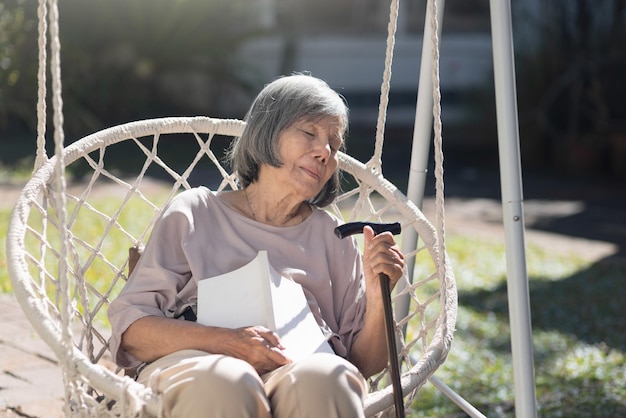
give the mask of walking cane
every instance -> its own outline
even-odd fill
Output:
[[[379,276],[383,302],[387,342],[391,372],[396,418],[405,418],[403,398],[400,376],[399,365],[397,357],[397,351],[391,299],[389,283],[389,277],[382,272]],[[340,239],[358,233],[362,233],[365,226],[371,226],[375,234],[377,234],[388,231],[395,235],[401,233],[401,227],[398,222],[389,224],[362,222],[350,222],[335,228],[335,233]]]

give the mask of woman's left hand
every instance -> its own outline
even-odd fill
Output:
[[[380,289],[379,282],[379,275],[384,272],[389,278],[390,286],[391,290],[402,276],[404,267],[404,255],[400,250],[390,232],[384,232],[376,235],[371,227],[367,226],[363,229],[364,239],[364,245],[363,260],[364,274],[367,288],[371,291],[377,288],[379,294]]]

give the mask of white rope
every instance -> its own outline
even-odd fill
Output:
[[[34,172],[44,164],[47,159],[45,148],[46,118],[46,70],[47,64],[46,49],[47,47],[46,42],[47,38],[46,34],[47,30],[47,9],[45,0],[39,0],[38,17],[39,21],[38,28],[38,90],[37,113],[37,144],[36,157],[34,167]]]
[[[74,346],[71,325],[74,312],[74,307],[72,302],[68,269],[68,257],[70,245],[70,232],[67,226],[67,209],[64,149],[63,108],[61,78],[59,23],[58,5],[57,0],[48,0],[49,4],[51,63],[52,102],[53,112],[54,138],[56,161],[55,168],[55,181],[53,194],[61,237],[60,244],[60,254],[58,260],[57,295],[62,324],[62,342],[64,354],[60,360],[64,365],[63,369],[65,384],[65,406],[66,415],[71,414],[72,401],[79,404],[74,406],[80,411],[84,410],[82,401],[83,393],[80,389],[80,377],[73,361],[73,354]]]
[[[62,100],[60,96],[61,83],[60,72],[60,46],[58,34],[58,9],[56,0],[48,0],[50,8],[49,18],[51,23],[49,27],[51,42],[51,66],[52,98],[55,153],[57,158],[55,168],[54,189],[53,193],[57,217],[59,226],[65,225],[67,216],[65,207],[66,203],[65,191],[66,187],[64,172],[64,164],[63,149],[64,141],[62,109]],[[60,285],[57,289],[57,297],[61,302],[62,307],[60,311],[64,324],[68,324],[71,311],[69,304],[69,296],[67,266],[67,250],[69,238],[69,231],[65,228],[61,227],[60,254],[58,261],[58,280]],[[71,341],[71,336],[67,336],[64,328],[64,342]]]
[[[37,115],[38,124],[37,127],[37,144],[36,157],[33,171],[39,169],[48,159],[45,153],[46,112],[46,74],[47,60],[46,56],[47,34],[47,5],[46,0],[39,0],[38,13],[39,22],[38,27],[38,88]],[[45,249],[44,240],[41,240],[39,248],[40,258],[38,264],[43,265],[45,258]],[[45,284],[45,276],[43,268],[40,272],[40,289],[42,294],[44,294]],[[42,229],[41,233],[46,237],[47,223],[47,217],[42,217]],[[47,201],[44,200],[43,204],[47,210]]]
[[[382,174],[382,164],[381,160],[382,154],[382,149],[384,141],[384,133],[389,96],[392,62],[395,43],[395,36],[397,28],[397,24],[399,5],[399,0],[392,0],[390,7],[390,15],[388,27],[388,32],[385,59],[385,65],[381,87],[381,91],[376,131],[376,137],[374,153],[367,166],[377,172]]]
[[[438,249],[439,253],[437,267],[443,269],[446,246],[445,241],[445,220],[444,197],[442,133],[440,81],[439,70],[439,44],[437,12],[438,5],[436,0],[429,0],[428,5],[432,11],[430,20],[432,49],[432,81],[434,132],[435,182],[436,194],[435,198],[436,208],[436,230],[439,237]],[[390,7],[390,13],[384,69],[376,131],[376,137],[374,153],[366,165],[375,172],[382,173],[382,164],[381,160],[384,141],[384,134],[390,87],[391,69],[394,51],[399,5],[399,0],[392,0]],[[443,271],[439,271],[440,277],[444,277]]]
[[[436,218],[436,228],[438,239],[438,255],[437,266],[440,277],[444,277],[446,251],[445,234],[444,184],[443,177],[443,163],[441,105],[440,81],[439,72],[439,44],[437,11],[438,5],[437,0],[429,0],[429,5],[431,9],[431,21],[432,61],[433,100],[434,156],[435,160]]]

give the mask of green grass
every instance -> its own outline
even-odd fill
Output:
[[[7,270],[6,251],[6,238],[10,214],[10,210],[0,210],[0,292],[6,293],[11,291],[11,287],[9,279]]]
[[[0,160],[0,183],[15,183],[20,184],[30,179],[33,169],[34,161],[34,157],[29,156],[20,158],[8,165],[3,164]]]
[[[603,417],[626,416],[626,288],[624,284],[626,266],[615,263],[592,263],[579,256],[554,254],[530,244],[526,252],[532,315],[537,399],[540,417]],[[489,417],[514,417],[514,392],[506,286],[505,250],[502,243],[460,236],[449,236],[447,243],[459,288],[459,312],[455,339],[448,359],[436,374],[443,381]],[[408,415],[412,417],[462,417],[467,416],[430,384],[426,384],[418,394]],[[9,210],[0,210],[0,291],[12,291],[6,272],[5,241]],[[82,222],[75,233],[86,236],[100,233],[102,227],[95,222]],[[110,251],[119,251],[111,257],[117,260],[126,258],[127,243],[114,241]],[[90,272],[94,280],[103,280],[103,273]],[[102,210],[114,203],[109,199],[102,202]],[[124,216],[136,216],[137,209]]]
[[[74,244],[75,257],[70,255],[68,267],[70,271],[83,271],[84,282],[89,284],[87,291],[89,308],[96,323],[108,325],[106,318],[106,310],[100,307],[100,295],[105,295],[117,273],[117,268],[124,266],[128,258],[128,249],[136,242],[116,227],[111,227],[108,220],[102,214],[113,217],[115,213],[116,224],[119,225],[133,237],[139,237],[146,229],[154,213],[150,206],[140,198],[133,195],[120,211],[121,198],[95,198],[89,200],[89,207],[83,206],[78,207],[74,202],[68,199],[66,218],[69,223],[75,217],[81,221],[72,224],[70,231]],[[49,276],[32,284],[36,289],[46,293],[52,301],[56,301],[58,288],[53,279],[59,267],[58,254],[60,250],[60,236],[55,226],[57,222],[53,209],[48,209],[47,224],[43,235],[47,248],[42,252],[40,235],[27,231],[24,238],[24,247],[28,249],[30,257],[27,261],[31,277],[40,278],[40,264],[44,264]],[[12,288],[6,267],[6,236],[10,214],[10,209],[0,209],[0,232],[3,238],[0,244],[0,292],[11,292]],[[43,232],[42,221],[43,217],[40,209],[32,206],[29,214],[28,224],[35,231]],[[157,205],[161,205],[168,199],[168,193],[163,191],[150,198]],[[121,289],[122,283],[120,280],[108,297],[112,300]],[[76,303],[76,309],[84,314],[86,302]],[[79,290],[72,286],[70,292],[73,298]],[[92,248],[99,248],[99,255],[95,256]],[[73,284],[72,273],[69,282]]]
[[[574,255],[558,255],[530,245],[526,252],[532,316],[536,391],[539,417],[609,417],[626,416],[626,314],[623,280],[626,276],[626,266],[602,262],[594,264]],[[514,417],[514,389],[507,302],[504,248],[502,244],[462,237],[449,237],[448,251],[452,259],[459,290],[459,312],[454,342],[448,359],[435,375],[489,417]],[[419,392],[412,411],[411,417],[462,417],[467,416],[429,383]]]

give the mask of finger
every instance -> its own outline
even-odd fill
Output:
[[[280,341],[280,337],[274,332],[266,328],[262,327],[260,327],[259,331],[259,335],[265,339],[272,347],[276,347],[280,349],[284,349]]]
[[[374,244],[370,250],[369,258],[371,259],[372,264],[380,263],[403,264],[404,262],[404,256],[400,249],[395,245],[391,245],[387,242],[382,241]]]
[[[393,235],[391,232],[383,232],[377,235],[376,235],[372,238],[372,242],[376,244],[381,243],[385,243],[390,247],[397,246],[397,244]]]
[[[269,349],[268,356],[267,354],[268,359],[277,364],[277,365],[281,365],[281,366],[286,364],[291,363],[291,359],[287,357],[283,350],[277,347],[268,347]]]
[[[404,257],[401,252],[392,251],[388,249],[380,248],[371,255],[369,262],[369,266],[374,274],[385,273],[393,279],[395,279],[402,275],[404,267]]]
[[[363,234],[365,246],[367,248],[369,247],[372,241],[375,236],[375,232],[374,231],[371,227],[366,225],[363,229]]]
[[[400,264],[389,264],[385,265],[382,269],[383,273],[387,275],[390,279],[390,282],[395,285],[400,279],[404,274],[404,263]]]
[[[403,252],[399,249],[397,245],[395,245],[390,248],[393,252],[397,259],[404,261],[404,257],[405,259]]]

